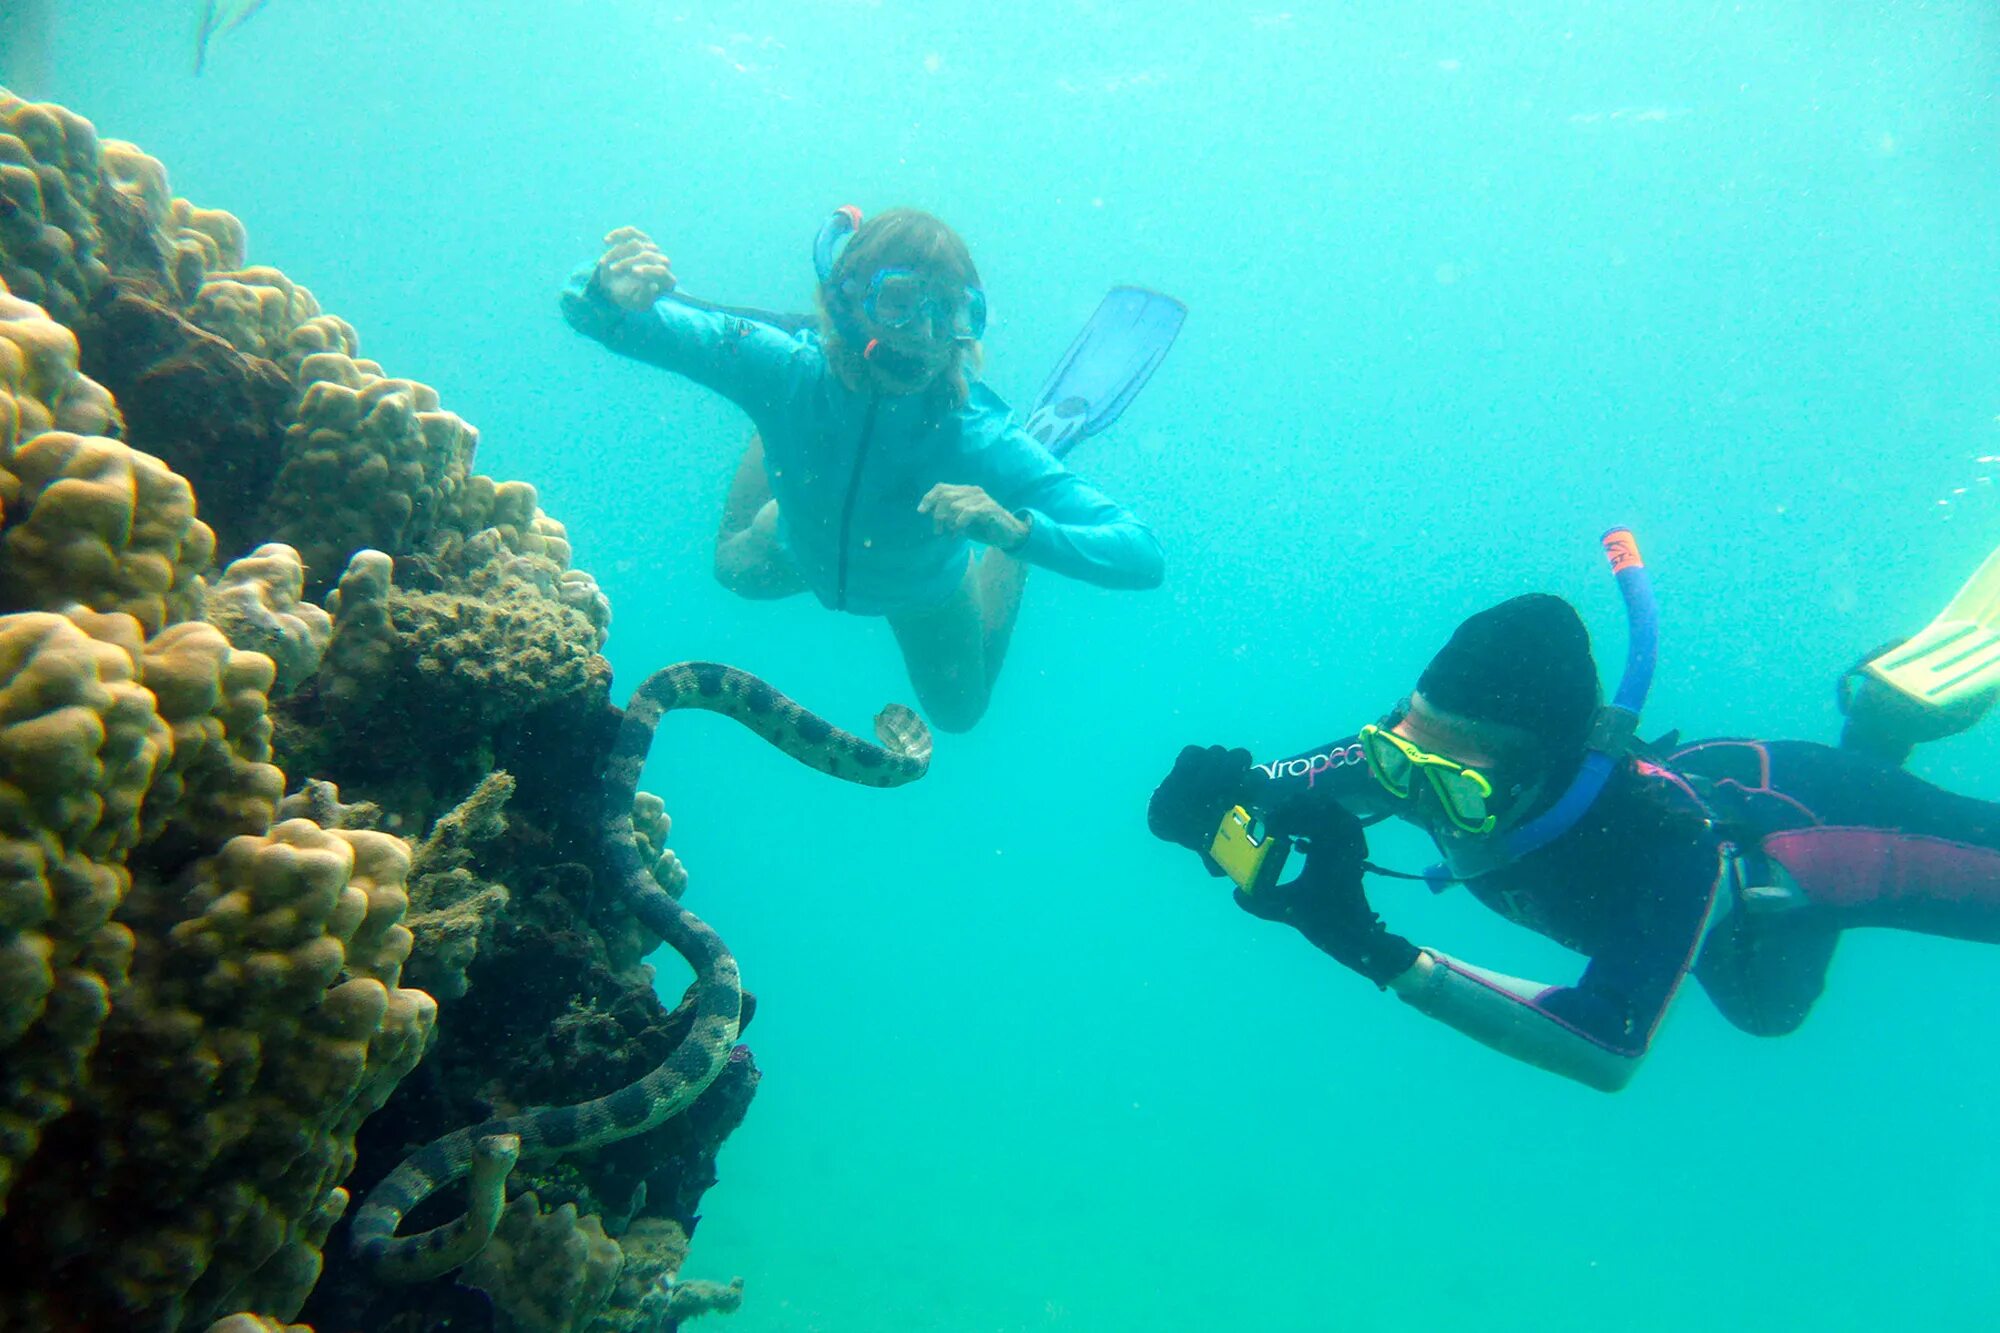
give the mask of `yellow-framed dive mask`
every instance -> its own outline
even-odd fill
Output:
[[[1491,833],[1498,821],[1487,805],[1495,790],[1488,778],[1476,769],[1423,750],[1405,738],[1375,723],[1361,727],[1358,738],[1369,772],[1383,789],[1400,802],[1413,799],[1419,777],[1423,778],[1448,822],[1461,832],[1477,835]]]

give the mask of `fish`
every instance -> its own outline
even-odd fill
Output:
[[[203,0],[196,46],[195,74],[199,76],[204,70],[208,46],[211,40],[240,26],[264,8],[270,0]]]
[[[46,95],[51,66],[51,41],[53,21],[53,0],[8,0],[0,5],[0,84],[25,97]]]

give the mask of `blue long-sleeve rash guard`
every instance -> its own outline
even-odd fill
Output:
[[[939,420],[925,396],[881,396],[851,391],[831,369],[822,343],[811,329],[795,334],[733,314],[664,298],[642,311],[627,311],[610,302],[595,285],[593,265],[574,274],[560,301],[571,326],[617,353],[676,372],[729,398],[747,413],[763,438],[766,473],[779,508],[780,535],[800,574],[825,606],[861,614],[885,614],[940,604],[960,586],[972,544],[961,535],[936,533],[917,505],[936,483],[975,484],[1030,524],[1026,542],[1013,554],[1058,573],[1109,588],[1151,589],[1163,581],[1163,552],[1149,527],[1083,482],[1016,426],[1004,401],[976,382],[965,406]]]

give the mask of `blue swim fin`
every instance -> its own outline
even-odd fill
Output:
[[[1179,300],[1144,288],[1121,286],[1112,289],[1053,369],[1026,418],[1023,429],[1059,459],[1087,437],[1110,426],[1145,385],[1170,348],[1185,319],[1188,308]]]

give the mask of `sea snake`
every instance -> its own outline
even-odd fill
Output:
[[[908,708],[891,704],[874,719],[880,748],[831,725],[748,673],[715,663],[683,663],[658,670],[635,690],[605,768],[599,828],[604,865],[634,915],[684,957],[693,969],[694,1018],[688,1035],[662,1063],[638,1080],[606,1096],[571,1106],[534,1108],[453,1132],[414,1152],[368,1193],[355,1214],[350,1236],[351,1254],[385,1280],[411,1282],[441,1275],[467,1262],[487,1244],[505,1208],[505,1182],[517,1158],[542,1158],[602,1145],[643,1133],[687,1108],[724,1069],[740,1027],[741,993],[738,966],[717,934],[657,884],[638,854],[631,819],[634,794],[658,722],[666,712],[695,707],[729,716],[810,767],[845,781],[877,787],[901,786],[924,775],[932,744],[923,722]],[[448,1224],[409,1237],[395,1234],[405,1216],[435,1191],[469,1175],[469,1212]]]

